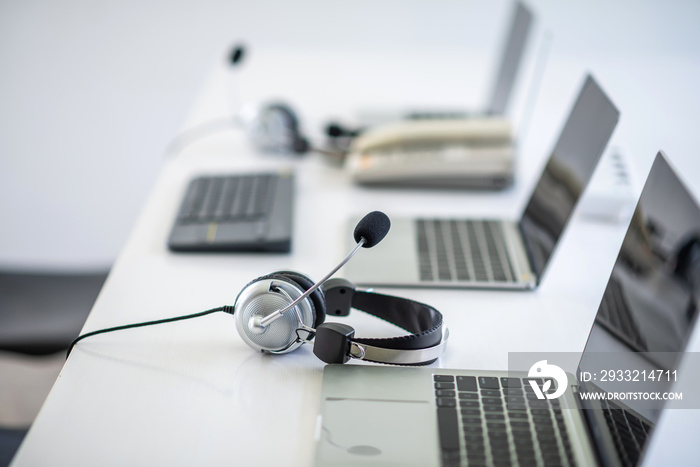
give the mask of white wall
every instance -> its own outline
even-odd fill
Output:
[[[385,1],[377,8],[374,2],[186,1],[108,1],[70,0],[60,2],[7,0],[0,2],[0,217],[0,264],[44,265],[49,266],[109,264],[116,256],[157,173],[165,146],[181,127],[202,80],[232,42],[244,39],[253,51],[283,45],[290,50],[325,49],[335,67],[342,67],[342,52],[361,50],[419,50],[424,53],[431,47],[455,47],[478,42],[476,28],[461,28],[462,18],[471,16],[496,17],[505,5],[488,6],[446,0],[436,7],[424,2]],[[270,81],[284,83],[286,69]],[[488,32],[484,36],[492,40],[495,34]]]
[[[258,100],[272,96],[284,97],[318,121],[328,112],[358,104],[345,98],[345,86],[363,87],[366,103],[383,100],[419,103],[454,99],[458,104],[479,102],[481,89],[459,89],[459,74],[477,74],[486,88],[509,10],[509,2],[443,0],[434,2],[397,0],[340,2],[314,1],[115,1],[66,0],[62,2],[6,0],[0,4],[0,264],[78,265],[109,264],[117,255],[160,167],[164,147],[182,126],[203,80],[231,43],[244,39],[251,51],[240,79],[243,100]],[[631,147],[643,177],[656,150],[663,147],[685,172],[700,168],[687,150],[700,109],[700,47],[700,1],[579,1],[531,0],[540,23],[555,34],[548,67],[564,70],[564,81],[546,72],[539,95],[542,105],[567,103],[584,69],[592,69],[623,112],[616,137]],[[276,76],[255,76],[255,58],[272,49],[285,57]],[[535,112],[531,131],[553,136],[560,126]],[[347,70],[344,66],[344,54],[367,55],[367,69]],[[328,109],[304,108],[304,95],[310,92],[323,94]],[[658,120],[657,132],[636,133],[637,122],[647,124]],[[486,57],[475,66],[464,59],[466,51]],[[412,82],[412,65],[425,80]],[[392,59],[400,56],[407,65],[397,69]]]

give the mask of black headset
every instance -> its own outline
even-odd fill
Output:
[[[350,254],[322,279],[315,283],[305,275],[291,271],[280,271],[265,275],[250,282],[239,293],[233,306],[224,306],[188,315],[103,329],[84,334],[75,339],[68,349],[68,356],[78,341],[96,334],[193,318],[221,311],[232,314],[240,336],[252,349],[270,354],[284,354],[295,350],[304,344],[313,342],[313,353],[325,363],[345,363],[352,358],[371,362],[400,365],[426,365],[436,360],[444,350],[449,335],[440,312],[431,306],[405,298],[358,290],[346,279],[330,279],[361,247],[370,248],[380,242],[386,235],[390,227],[390,220],[383,212],[375,211],[366,215],[357,225],[354,232],[354,238],[357,244]],[[355,330],[346,324],[324,322],[327,315],[348,316],[353,307],[402,328],[410,334],[397,337],[371,338],[355,338]]]
[[[383,213],[376,211],[365,216],[355,228],[354,236],[357,246],[337,267],[316,284],[305,275],[291,271],[280,271],[257,278],[243,288],[236,299],[234,306],[234,317],[239,335],[251,348],[270,354],[288,353],[313,340],[313,353],[326,363],[345,363],[351,358],[387,364],[420,365],[433,362],[444,349],[447,339],[447,330],[443,336],[443,320],[440,312],[428,305],[404,298],[358,290],[346,279],[328,279],[362,247],[370,248],[382,240],[390,228],[389,218]],[[355,338],[355,329],[345,324],[324,322],[327,315],[348,316],[352,307],[396,325],[411,334],[399,337],[377,338]]]
[[[380,363],[407,365],[429,364],[439,357],[447,340],[443,333],[442,315],[431,306],[404,298],[357,290],[350,282],[344,279],[330,279],[296,305],[297,309],[294,313],[283,314],[281,318],[264,327],[260,325],[260,320],[284,308],[315,284],[307,277],[295,272],[281,271],[255,279],[241,291],[234,306],[234,317],[238,331],[243,340],[252,348],[269,354],[281,354],[293,351],[305,343],[313,342],[313,353],[326,363],[345,363],[351,358]],[[360,310],[400,327],[411,334],[399,337],[375,338],[355,338],[355,330],[346,324],[324,321],[327,315],[348,316],[351,308]]]
[[[312,145],[309,139],[303,134],[298,116],[291,106],[280,101],[265,104],[246,112],[247,116],[243,119],[238,108],[234,109],[234,115],[209,120],[182,131],[173,138],[166,148],[165,153],[167,157],[173,157],[189,145],[201,139],[232,128],[243,129],[255,147],[262,152],[296,156],[301,156],[309,152],[320,153],[336,163],[342,163],[351,141],[363,130],[350,130],[337,123],[329,123],[325,129],[331,148],[326,149]],[[244,45],[238,44],[232,48],[227,58],[232,76],[236,76],[246,53]],[[238,84],[232,86],[233,93],[238,94]]]

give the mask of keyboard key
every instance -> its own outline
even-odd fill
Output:
[[[493,466],[496,467],[508,467],[512,466],[512,464],[510,460],[510,458],[503,458],[501,459],[494,459]]]
[[[457,376],[457,386],[460,391],[473,391],[471,392],[477,391],[476,377],[468,376]]]
[[[440,444],[443,451],[459,449],[460,446],[458,434],[458,418],[456,410],[449,408],[438,408],[437,411],[439,438],[440,436]]]
[[[459,450],[445,450],[442,452],[442,456],[443,460],[451,460],[460,459],[461,456]]]
[[[512,404],[508,403],[507,405],[507,409],[510,411],[526,411],[527,409],[528,408],[524,405],[526,404]]]
[[[466,392],[461,392],[459,393],[459,397],[460,399],[469,400],[477,400],[480,398],[479,397],[478,393]]]
[[[560,457],[558,453],[550,452],[552,453],[543,453],[543,459],[545,466],[557,465],[561,465],[562,463],[561,457]]]
[[[501,463],[505,460],[511,461],[510,460],[510,452],[507,448],[503,450],[498,450],[492,451],[492,457],[494,458],[494,462],[498,462]]]
[[[515,452],[519,461],[521,457],[535,457],[535,448],[531,439],[529,444],[523,440],[518,443],[515,443]]]
[[[463,425],[463,430],[465,434],[479,434],[483,433],[483,430],[481,425]]]
[[[450,382],[436,382],[434,385],[436,389],[451,389],[451,390],[455,389],[455,384]]]
[[[522,386],[521,382],[519,378],[515,378],[503,377],[501,379],[501,384],[503,388],[521,388]]]
[[[529,428],[531,424],[527,421],[523,421],[511,420],[510,423],[511,427],[516,428]]]
[[[482,389],[500,389],[500,386],[498,378],[494,377],[480,377],[478,378],[479,386]]]
[[[531,465],[537,465],[537,462],[534,453],[530,454],[531,453],[522,453],[524,454],[517,453],[517,458],[520,465],[530,466]]]
[[[484,465],[483,466],[487,465],[487,462],[484,454],[480,453],[475,453],[473,454],[467,453],[467,458],[469,465],[480,466]]]
[[[488,413],[484,415],[484,418],[487,420],[500,420],[504,421],[505,419],[504,415],[503,414],[493,413]]]
[[[532,408],[539,409],[545,409],[549,407],[549,405],[546,400],[530,400],[528,405]]]
[[[433,375],[433,380],[436,382],[454,382],[454,376],[450,375]]]
[[[488,406],[484,406],[483,408],[485,412],[503,412],[503,407],[501,406],[490,405]]]
[[[482,441],[480,442],[472,441],[465,441],[466,449],[467,454],[481,455],[485,455],[486,451],[486,444]]]
[[[533,450],[533,443],[532,439],[529,435],[526,437],[520,437],[516,438],[514,437],[513,441],[516,449],[519,453],[526,452]],[[534,455],[534,450],[533,453]]]
[[[499,406],[503,404],[500,398],[484,397],[482,397],[481,401],[483,405],[499,405]]]
[[[503,421],[497,421],[489,420],[486,425],[486,427],[489,432],[496,431],[505,431],[506,427],[505,422]]]
[[[495,439],[491,437],[489,443],[491,447],[492,451],[507,451],[509,448],[509,443],[507,437],[503,439]]]
[[[452,398],[438,398],[437,401],[437,406],[440,407],[452,407],[452,408],[456,407],[456,400]]]
[[[530,442],[532,441],[531,432],[528,430],[517,430],[511,432],[514,440],[518,439],[519,440],[525,440]]]
[[[460,407],[467,408],[477,408],[481,407],[479,401],[469,400],[460,400],[460,404],[459,402]]]
[[[529,435],[531,432],[531,428],[529,424],[525,425],[521,425],[515,426],[511,425],[511,429],[513,433],[520,432],[521,432],[525,433]]]
[[[490,397],[499,398],[502,396],[501,395],[500,391],[496,390],[481,389],[481,393],[482,397]]]

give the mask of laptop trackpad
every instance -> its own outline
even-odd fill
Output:
[[[399,401],[385,400],[328,398],[325,402],[324,414],[316,458],[317,465],[347,466],[380,464],[384,465],[419,466],[436,465],[438,461],[436,421],[435,410],[428,401]]]

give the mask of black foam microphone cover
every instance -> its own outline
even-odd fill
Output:
[[[326,133],[329,137],[333,138],[344,137],[357,137],[361,133],[360,129],[351,130],[339,124],[334,122],[330,122],[326,127]]]
[[[385,237],[389,230],[391,225],[389,217],[381,211],[373,211],[364,216],[358,223],[354,231],[354,238],[356,242],[359,242],[361,238],[365,238],[364,248],[370,248],[376,245]]]
[[[244,56],[245,52],[245,48],[241,45],[240,44],[232,48],[230,56],[229,58],[231,64],[235,66],[240,62],[241,62]]]

